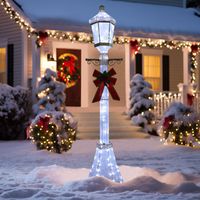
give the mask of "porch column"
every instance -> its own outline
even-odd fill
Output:
[[[22,30],[22,64],[21,83],[22,86],[27,87],[28,85],[28,63],[27,61],[28,55],[27,51],[28,53],[28,39],[27,32],[24,30]]]
[[[183,56],[183,83],[179,83],[178,86],[179,91],[181,94],[181,102],[186,105],[187,105],[187,92],[188,94],[190,76],[189,71],[189,52],[188,48],[184,47],[186,48],[182,48]]]
[[[125,44],[125,86],[126,102],[126,110],[127,112],[130,106],[130,102],[129,98],[130,94],[130,80],[131,76],[130,71],[131,73],[130,68],[130,46],[129,44]]]
[[[185,85],[189,85],[190,76],[189,71],[189,52],[188,47],[187,49],[186,47],[182,49],[183,53],[183,82]]]
[[[40,52],[41,52],[40,48],[38,48],[35,42],[35,38],[32,38],[32,92],[33,102],[35,99],[35,91],[37,86],[38,80],[38,79],[40,76],[40,72],[41,68],[40,63],[41,65],[40,61],[41,63],[40,56]]]
[[[187,85],[183,83],[180,83],[176,86],[178,86],[179,91],[181,95],[181,103],[185,104],[186,106],[187,104],[187,97],[188,89],[188,85]]]

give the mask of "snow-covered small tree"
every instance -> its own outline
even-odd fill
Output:
[[[47,68],[44,75],[39,82],[38,87],[36,90],[36,96],[38,100],[37,103],[33,105],[33,111],[35,115],[36,115],[44,111],[64,111],[65,109],[65,92],[64,92],[66,87],[65,84],[60,82],[56,80],[57,76],[57,73]]]
[[[144,80],[143,76],[139,74],[135,74],[132,78],[130,84],[131,89],[130,96],[130,108],[128,114],[129,116],[132,120],[134,124],[141,126],[144,130],[148,132],[152,132],[151,124],[155,117],[152,111],[153,107],[154,109],[153,93],[151,89],[152,88],[151,84]]]

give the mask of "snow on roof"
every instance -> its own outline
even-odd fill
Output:
[[[26,16],[28,16],[32,22],[34,27],[40,30],[55,30],[68,31],[87,32],[91,32],[90,27],[88,22],[90,18],[97,14],[99,5],[103,4],[107,12],[117,21],[115,34],[125,36],[158,38],[184,40],[196,40],[200,41],[200,18],[194,14],[194,9],[190,9],[168,6],[153,5],[106,0],[57,0],[59,1],[51,0],[16,0],[21,6]]]

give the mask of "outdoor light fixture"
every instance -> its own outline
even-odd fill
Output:
[[[90,18],[89,22],[91,26],[93,35],[94,45],[100,52],[101,53],[108,53],[108,50],[112,47],[113,41],[114,29],[116,21],[110,16],[105,12],[104,7],[102,4],[99,8],[99,13],[91,19]]]
[[[52,70],[56,72],[57,70],[56,61],[53,56],[53,54],[49,53],[47,55],[47,61],[49,62],[46,63],[46,67],[51,69]]]
[[[47,61],[55,61],[55,60],[52,54],[48,53],[47,56]]]
[[[100,140],[98,144],[97,142],[96,152],[91,170],[89,176],[103,176],[116,182],[122,182],[123,180],[118,167],[116,161],[112,145],[109,140],[109,92],[107,87],[104,87],[102,95],[100,101]],[[100,6],[98,14],[93,17],[89,22],[91,26],[93,35],[94,45],[100,53],[100,71],[103,75],[108,72],[108,50],[112,47],[115,23],[116,23],[114,19],[105,12],[104,6]]]

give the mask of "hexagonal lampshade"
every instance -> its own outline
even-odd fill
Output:
[[[107,53],[108,51],[111,47],[113,43],[114,30],[116,22],[114,18],[113,18],[105,12],[104,6],[101,5],[99,8],[99,13],[89,20],[89,22],[91,26],[93,35],[94,45],[101,53]]]

